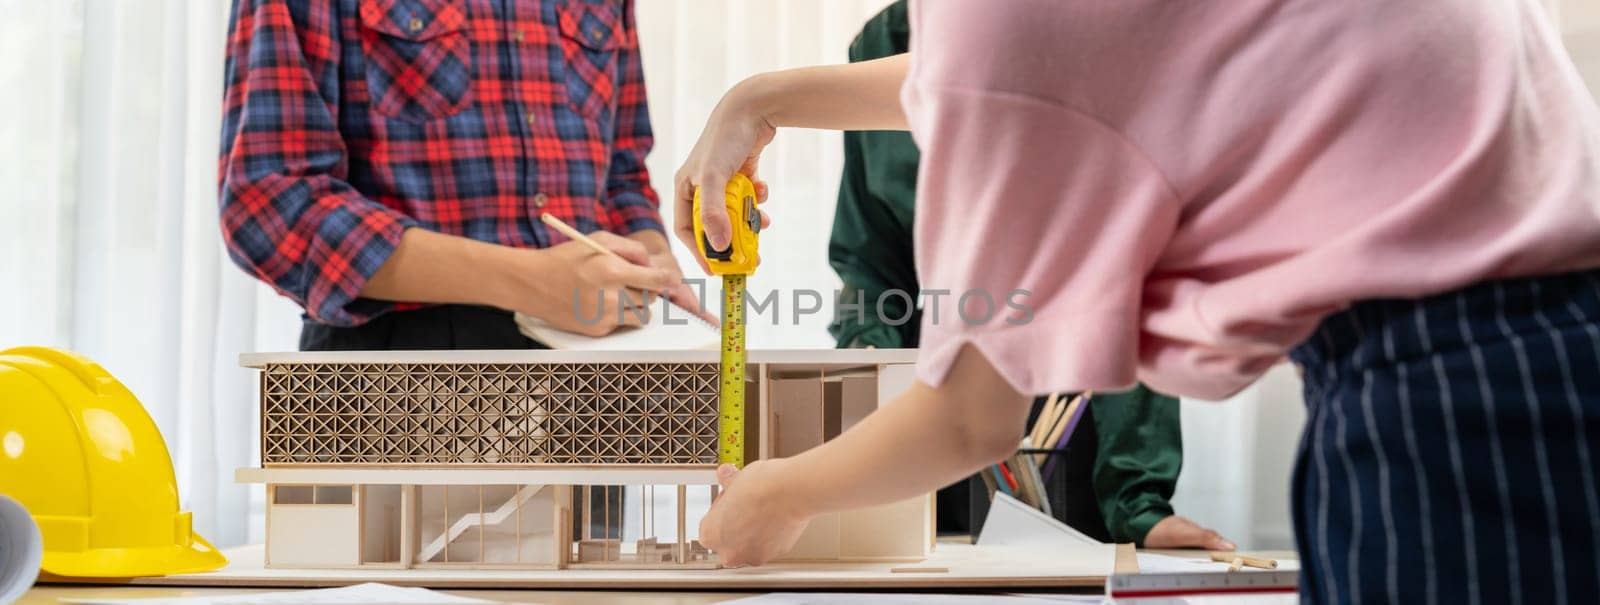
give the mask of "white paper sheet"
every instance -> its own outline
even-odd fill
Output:
[[[1101,603],[1104,599],[1097,595],[1030,595],[972,594],[840,593],[774,593],[724,602],[723,605],[848,605],[863,604],[886,605],[970,605],[974,604],[1023,605],[1059,605],[1063,603],[1079,603],[1088,604]]]
[[[996,492],[976,546],[992,554],[1012,551],[1006,555],[1029,560],[1046,568],[1053,566],[1063,575],[1088,576],[1107,576],[1113,572],[1115,565],[1115,546],[1098,542],[1057,520],[1010,496]]]
[[[15,500],[0,494],[0,603],[10,603],[18,599],[31,587],[39,573],[43,550],[40,532],[29,513]]]
[[[396,604],[444,605],[494,603],[490,601],[455,596],[423,588],[394,586],[376,583],[366,583],[337,588],[204,597],[160,598],[127,598],[105,599],[83,598],[62,598],[60,602],[81,605],[228,605],[267,604],[296,605]]]
[[[656,350],[717,349],[720,344],[720,331],[685,310],[659,302],[650,308],[650,319],[645,325],[635,328],[622,328],[606,336],[592,337],[558,329],[539,319],[519,313],[515,315],[517,325],[522,334],[553,349],[564,350]],[[674,323],[666,323],[669,318]]]
[[[1103,544],[1003,492],[996,492],[992,500],[989,514],[985,521],[977,545],[982,546],[1022,546],[1069,547],[1075,545],[1099,545]]]

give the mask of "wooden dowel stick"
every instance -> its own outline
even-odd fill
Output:
[[[477,486],[478,496],[478,534],[479,550],[477,563],[481,563],[485,562],[485,542],[486,538],[485,533],[485,520],[483,486]]]
[[[450,562],[450,539],[449,532],[451,524],[449,513],[449,499],[450,495],[449,484],[443,487],[443,511],[444,517],[443,528],[444,544],[443,542],[444,560],[446,563]]]
[[[1235,552],[1210,552],[1211,561],[1229,563],[1238,560],[1245,566],[1264,569],[1275,569],[1279,566],[1277,560],[1240,555]]]
[[[687,499],[686,485],[679,484],[677,488],[676,496],[677,502],[675,507],[677,512],[677,562],[681,564],[687,562],[687,556],[686,515],[685,506]]]

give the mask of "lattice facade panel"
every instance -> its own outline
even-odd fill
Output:
[[[264,466],[305,464],[471,466],[519,465],[708,464],[716,463],[718,367],[715,363],[297,363],[267,365],[261,373],[262,456]]]

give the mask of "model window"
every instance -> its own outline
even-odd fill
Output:
[[[315,486],[315,503],[329,505],[348,505],[353,504],[353,486],[347,485],[342,485],[338,486]]]
[[[332,486],[286,485],[279,485],[274,488],[274,504],[294,504],[349,505],[353,504],[353,487],[348,485]]]
[[[314,491],[312,486],[288,485],[279,485],[274,487],[274,504],[312,504],[314,500]]]

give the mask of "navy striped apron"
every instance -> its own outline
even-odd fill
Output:
[[[1292,502],[1296,536],[1302,556],[1301,594],[1305,603],[1516,604],[1600,602],[1600,398],[1600,271],[1490,282],[1422,300],[1369,300],[1328,318],[1291,356],[1304,370],[1308,418],[1297,459]]]

